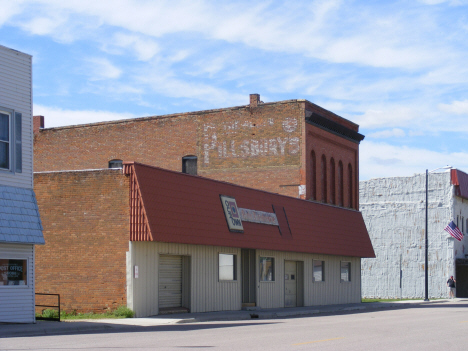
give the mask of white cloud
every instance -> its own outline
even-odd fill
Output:
[[[383,139],[384,138],[401,138],[406,136],[406,132],[399,128],[392,128],[394,129],[380,131],[367,134],[367,138]]]
[[[136,35],[132,35],[121,33],[116,33],[112,41],[112,45],[120,46],[121,47],[126,48],[134,52],[138,59],[142,61],[147,61],[151,59],[158,53],[160,49],[158,44],[153,40]]]
[[[116,113],[108,111],[82,110],[67,110],[57,107],[46,106],[34,104],[33,111],[34,109],[34,115],[43,115],[45,120],[45,127],[48,128],[72,125],[85,124],[99,122],[128,119],[138,117],[129,113]]]
[[[450,104],[439,104],[438,107],[442,112],[446,112],[451,113],[458,115],[467,115],[468,117],[468,100],[465,100],[461,101],[454,101]]]
[[[122,73],[121,69],[120,69],[113,64],[106,58],[99,58],[95,57],[93,58],[89,58],[85,59],[86,63],[85,68],[85,74],[89,76],[91,80],[95,81],[98,80],[111,79],[115,79],[120,77]]]
[[[414,148],[403,146],[396,146],[385,143],[380,143],[365,141],[360,145],[360,180],[374,178],[400,176],[410,176],[416,173],[424,173],[426,169],[430,170],[449,165],[462,170],[468,171],[468,152],[453,152],[435,151],[419,148]]]

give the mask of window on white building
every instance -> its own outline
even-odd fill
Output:
[[[314,282],[318,282],[325,281],[324,266],[325,266],[324,261],[317,260],[313,260],[313,280]]]
[[[341,278],[341,282],[347,282],[351,281],[351,262],[341,262],[341,275],[340,273]]]
[[[22,114],[17,112],[16,113],[12,110],[0,107],[0,169],[21,173],[22,171]]]
[[[275,275],[274,258],[272,257],[260,257],[260,281],[275,281]]]
[[[219,280],[226,281],[233,281],[237,280],[237,266],[236,261],[237,263],[237,259],[236,255],[232,254],[219,254]]]
[[[19,286],[28,284],[27,279],[27,259],[0,259],[0,286],[4,285],[11,286]]]

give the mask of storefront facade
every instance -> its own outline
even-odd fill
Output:
[[[35,179],[39,208],[43,214],[44,236],[49,244],[37,252],[37,285],[61,295],[65,310],[100,311],[124,305],[134,310],[137,318],[176,311],[199,312],[237,310],[247,307],[273,308],[360,302],[360,257],[373,257],[374,253],[361,214],[357,211],[279,195],[204,178],[131,162],[124,164],[123,170],[110,169],[106,170],[37,173]],[[50,260],[51,251],[73,257],[69,264],[58,259]]]

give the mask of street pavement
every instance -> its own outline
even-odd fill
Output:
[[[250,310],[175,314],[141,318],[115,319],[69,320],[60,322],[48,321],[38,321],[34,324],[22,324],[0,323],[0,338],[6,338],[51,335],[76,334],[88,332],[96,332],[115,331],[122,328],[135,327],[144,327],[176,324],[224,321],[236,321],[258,319],[269,319],[286,318],[310,316],[318,314],[331,314],[361,312],[389,309],[399,309],[415,307],[421,305],[427,305],[448,304],[456,302],[466,302],[468,299],[456,299],[449,300],[443,299],[426,301],[420,300],[409,300],[389,302],[362,303],[325,306],[317,306],[290,308],[264,309],[254,309]]]

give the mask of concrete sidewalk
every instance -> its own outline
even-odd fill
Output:
[[[449,305],[453,303],[462,303],[468,305],[468,299],[453,299],[451,300],[432,300],[428,302],[421,300],[410,300],[391,302],[381,302],[323,306],[300,307],[294,308],[260,309],[232,311],[162,315],[144,318],[114,319],[70,320],[60,322],[44,321],[39,321],[35,324],[16,324],[0,323],[0,338],[74,334],[102,332],[115,332],[123,328],[166,326],[170,325],[174,326],[189,323],[239,321],[257,319],[270,319],[311,316],[320,314],[375,311],[373,310],[406,308],[414,306],[427,305]]]

